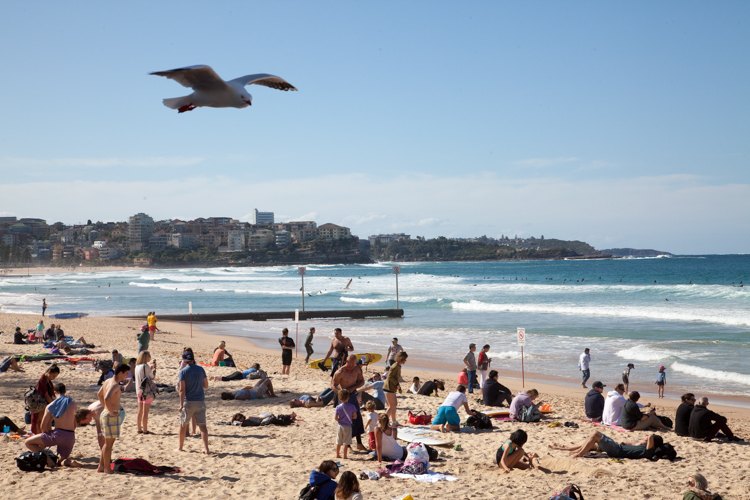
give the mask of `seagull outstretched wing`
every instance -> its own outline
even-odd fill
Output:
[[[298,91],[295,87],[281,77],[269,74],[252,74],[230,80],[228,83],[233,84],[238,84],[244,86],[252,84],[260,85],[284,91]]]
[[[220,78],[216,72],[209,65],[196,65],[186,67],[163,71],[152,72],[151,75],[162,76],[172,79],[186,87],[202,91],[217,89],[226,87],[226,82]]]

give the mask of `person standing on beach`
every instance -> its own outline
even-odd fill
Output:
[[[155,333],[157,330],[157,319],[155,311],[148,314],[147,319],[147,323],[149,328],[149,332],[151,340],[153,341],[155,337]]]
[[[491,362],[491,358],[488,357],[488,353],[490,349],[490,344],[485,344],[479,354],[477,362],[477,367],[479,371],[480,375],[480,383],[479,381],[480,388],[483,388],[487,377]]]
[[[144,324],[141,328],[140,332],[137,337],[138,351],[139,354],[144,351],[148,351],[150,339],[150,334],[148,329],[148,325]]]
[[[331,381],[331,388],[336,392],[342,389],[349,391],[349,398],[348,402],[353,404],[356,409],[356,415],[352,422],[352,436],[356,438],[358,445],[358,450],[362,451],[366,450],[361,440],[364,429],[363,421],[357,399],[357,390],[364,385],[365,381],[362,371],[361,366],[357,364],[357,357],[351,353],[346,360],[346,361],[334,374]]]
[[[624,387],[624,391],[627,392],[629,391],[629,379],[630,371],[635,368],[634,364],[630,363],[628,363],[628,364],[622,375],[622,380]]]
[[[659,366],[659,370],[655,384],[658,386],[658,398],[664,398],[664,388],[666,384],[666,370],[664,365]]]
[[[463,360],[467,371],[468,379],[468,392],[473,394],[473,390],[476,383],[476,377],[477,365],[475,355],[476,348],[476,344],[472,343],[469,346],[469,351],[465,356]]]
[[[290,375],[290,367],[292,363],[292,350],[294,349],[295,345],[294,341],[288,336],[289,331],[286,327],[282,331],[282,336],[278,340],[282,350],[282,375]]]
[[[347,358],[348,353],[354,350],[351,340],[347,337],[343,336],[341,328],[334,328],[334,338],[332,339],[330,347],[325,357],[321,363],[323,367],[328,359],[332,359],[331,377],[335,374],[339,366],[343,365]],[[333,357],[330,354],[335,353]]]
[[[306,354],[305,363],[309,363],[310,356],[314,353],[313,346],[313,342],[315,331],[316,331],[314,327],[311,327],[310,329],[304,345],[306,350]]]
[[[44,317],[48,306],[47,305],[46,298],[43,298],[42,305],[42,316]]]
[[[101,449],[101,455],[97,472],[111,474],[111,459],[114,443],[120,436],[121,426],[125,417],[125,411],[120,405],[122,390],[120,384],[128,376],[130,369],[129,364],[120,364],[115,370],[115,375],[103,384],[98,393],[98,398],[103,407],[100,418],[104,433],[104,444]]]
[[[408,358],[408,354],[402,350],[396,357],[395,362],[389,369],[387,378],[383,387],[387,405],[386,413],[390,416],[392,426],[398,426],[397,417],[397,398],[396,391],[402,392],[400,384],[403,380],[401,376],[401,368]]]
[[[396,360],[397,355],[404,350],[402,346],[398,343],[398,338],[392,338],[392,343],[389,347],[386,354],[386,365],[389,369]]]
[[[590,376],[590,363],[591,357],[589,348],[585,348],[583,354],[582,352],[579,358],[579,369],[582,373],[582,387],[587,389],[586,383]]]
[[[193,352],[185,350],[182,357],[186,365],[178,374],[179,387],[180,409],[179,451],[182,451],[190,422],[194,418],[200,430],[206,454],[210,454],[208,443],[208,434],[206,420],[205,391],[208,387],[208,380],[205,370],[200,366],[196,365]]]

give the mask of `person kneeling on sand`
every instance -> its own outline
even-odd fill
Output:
[[[476,412],[470,409],[466,395],[466,387],[462,385],[458,385],[456,391],[450,392],[446,397],[443,403],[438,409],[437,413],[431,424],[431,429],[443,432],[453,431],[454,432],[460,432],[460,418],[458,414],[458,408],[463,406],[467,414],[472,415]]]
[[[514,468],[525,470],[530,468],[534,468],[533,459],[537,458],[537,455],[533,453],[527,453],[523,448],[528,438],[527,433],[519,428],[510,435],[509,439],[504,442],[497,450],[495,459],[498,467],[502,468],[504,472],[508,473]]]
[[[269,397],[276,397],[273,388],[272,383],[270,379],[261,379],[253,386],[246,386],[234,392],[221,392],[221,400],[248,400],[263,399]]]
[[[33,436],[24,441],[27,448],[33,452],[42,451],[45,447],[57,446],[57,450],[63,465],[72,466],[79,466],[69,458],[75,444],[75,430],[77,426],[88,425],[92,419],[92,413],[86,409],[78,409],[73,399],[66,395],[66,388],[64,384],[58,383],[55,388],[58,396],[53,402],[47,405],[41,424],[42,433]],[[54,431],[52,427],[53,419],[55,424]]]
[[[618,443],[604,434],[598,431],[594,431],[589,438],[578,444],[567,446],[551,444],[549,448],[557,450],[569,451],[572,457],[584,457],[592,451],[597,451],[605,453],[611,458],[626,459],[654,459],[662,457],[659,451],[664,443],[662,437],[656,434],[652,434],[644,441],[633,443]],[[675,455],[672,456],[664,455],[665,458],[674,459]]]
[[[436,379],[432,379],[434,380],[429,380],[423,383],[418,392],[419,396],[420,395],[430,396],[434,394],[437,398],[439,395],[439,391],[445,391],[445,386],[443,381]]]
[[[647,430],[652,429],[666,431],[672,430],[663,424],[653,408],[646,414],[642,413],[638,403],[641,395],[636,391],[629,393],[629,397],[623,408],[620,419],[620,426],[626,429],[633,430]]]

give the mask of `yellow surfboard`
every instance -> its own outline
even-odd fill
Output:
[[[355,353],[359,361],[364,365],[374,363],[382,359],[382,355],[374,353]],[[320,369],[319,363],[321,363],[324,359],[318,359],[310,362],[308,366],[315,369]],[[325,366],[330,369],[332,365],[332,359],[330,358],[325,362]]]

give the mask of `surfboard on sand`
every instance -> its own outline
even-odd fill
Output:
[[[58,313],[51,316],[52,318],[57,319],[73,319],[82,318],[88,316],[88,313],[76,312],[70,312],[66,313]]]
[[[505,410],[501,410],[486,412],[482,412],[486,415],[491,418],[500,417],[507,417],[511,414],[509,409],[503,409]]]
[[[355,353],[359,361],[364,365],[374,363],[382,359],[382,355],[374,353]],[[319,363],[324,360],[318,359],[310,362],[308,366],[315,369],[319,369]],[[332,359],[330,358],[326,361],[325,366],[330,369],[332,365]]]
[[[430,429],[428,426],[398,426],[397,436],[399,440],[410,442],[420,442],[427,445],[434,446],[449,446],[453,445],[454,441],[451,437],[451,433],[443,433],[439,431]]]

